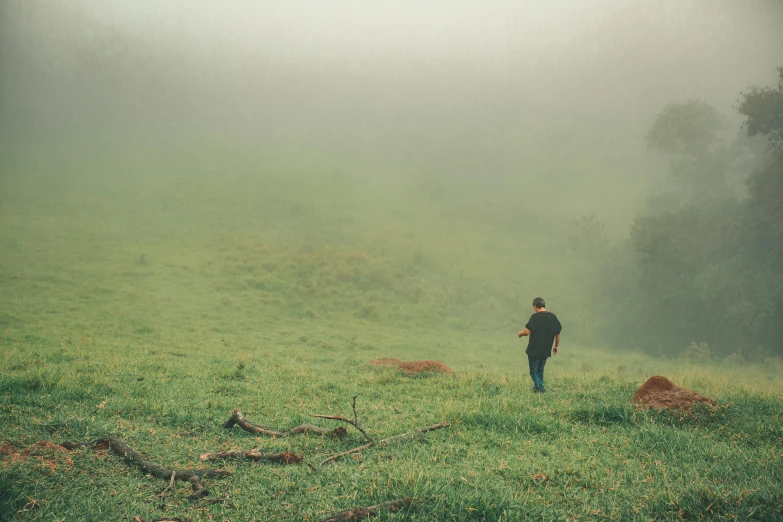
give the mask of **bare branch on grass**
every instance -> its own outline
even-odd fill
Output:
[[[201,461],[211,461],[235,458],[245,458],[257,461],[264,460],[284,464],[298,464],[302,462],[305,457],[290,452],[274,453],[262,453],[259,448],[253,448],[249,450],[235,450],[203,454],[199,457]]]
[[[382,511],[388,511],[395,512],[409,505],[413,502],[413,498],[403,498],[389,501],[376,505],[367,507],[355,508],[339,512],[327,518],[322,520],[322,522],[344,522],[365,519]]]
[[[148,519],[144,519],[140,517],[136,516],[131,519],[135,522],[192,522],[191,519],[183,518],[166,518]]]
[[[338,428],[334,430],[330,430],[309,424],[304,424],[282,431],[273,429],[265,426],[254,424],[246,419],[239,408],[232,410],[232,416],[222,425],[226,428],[232,428],[236,425],[251,433],[270,436],[286,436],[307,433],[313,433],[319,435],[329,435],[338,438],[342,438],[345,434],[345,428]]]
[[[352,406],[353,407],[354,419],[352,420],[340,415],[330,415],[310,414],[311,417],[321,418],[335,420],[348,423],[353,426],[364,435],[367,440],[372,443],[375,442],[374,438],[367,433],[364,428],[362,428],[358,421],[358,417],[356,409],[356,402],[357,396],[354,396]]]
[[[352,454],[374,446],[376,442],[372,436],[359,424],[357,411],[356,408],[356,402],[357,396],[354,396],[352,400],[352,407],[354,415],[354,419],[352,420],[340,415],[332,415],[310,414],[311,417],[314,417],[335,420],[347,423],[355,427],[360,432],[363,434],[368,443],[341,453],[333,455],[327,458],[320,463],[319,467],[323,467],[324,465],[344,456]]]
[[[375,440],[361,446],[353,448],[345,452],[333,455],[323,460],[319,465],[319,467],[323,467],[324,465],[329,463],[337,459],[369,448],[375,445]]]
[[[450,426],[449,422],[443,422],[436,424],[421,428],[404,433],[392,436],[381,440],[379,443],[384,445],[392,441],[411,436],[419,435],[425,433]]]
[[[421,428],[384,439],[378,442],[362,428],[359,423],[356,408],[356,396],[354,396],[352,406],[353,407],[354,419],[352,420],[340,415],[318,415],[312,414],[309,416],[340,421],[345,422],[353,426],[364,435],[368,443],[351,449],[347,451],[330,456],[322,461],[318,467],[322,467],[326,464],[345,456],[365,450],[379,443],[384,445],[392,441],[407,437],[421,434],[449,426],[449,423],[445,422]]]
[[[446,427],[450,426],[450,424],[446,422],[441,423],[421,428],[408,432],[389,437],[377,442],[377,444],[385,445],[390,442],[398,440],[407,437],[418,435]],[[369,448],[375,445],[376,441],[374,440],[366,444],[341,453],[330,456],[321,462],[319,466],[321,467],[340,458]]]
[[[116,454],[124,459],[126,463],[133,465],[143,472],[161,479],[186,481],[190,483],[193,491],[188,500],[194,500],[206,497],[208,493],[201,483],[201,478],[220,478],[229,475],[228,471],[217,469],[171,469],[156,465],[143,458],[142,456],[120,440],[116,438],[109,437],[90,442],[64,442],[60,445],[67,449],[71,450],[87,446],[94,446],[98,448],[109,448]]]
[[[171,478],[168,487],[161,492],[160,496],[159,509],[165,510],[166,496],[167,492],[173,491],[174,486],[176,477],[176,470],[174,470],[171,475]]]

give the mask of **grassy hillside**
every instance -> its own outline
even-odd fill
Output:
[[[604,351],[590,341],[590,324],[575,262],[563,255],[564,218],[542,216],[543,201],[518,202],[515,191],[531,184],[528,178],[481,190],[412,170],[342,162],[336,154],[269,153],[213,145],[84,155],[78,149],[10,161],[1,182],[0,221],[0,520],[121,520],[164,516],[156,506],[165,483],[128,466],[115,456],[87,449],[69,453],[37,442],[118,437],[151,460],[166,466],[197,467],[199,453],[252,447],[303,454],[310,464],[363,442],[355,430],[341,441],[315,436],[267,438],[221,427],[233,408],[240,407],[251,421],[282,429],[313,420],[308,413],[351,414],[350,397],[357,395],[360,421],[378,439],[443,420],[452,425],[418,439],[373,448],[313,472],[309,467],[232,461],[217,464],[234,474],[205,482],[213,497],[227,497],[227,503],[210,505],[188,502],[189,487],[177,485],[164,514],[200,520],[318,520],[337,511],[400,497],[415,497],[415,507],[402,513],[381,515],[380,520],[657,519],[742,518],[772,520],[783,517],[781,365],[690,364]],[[550,395],[532,395],[521,341],[514,335],[530,312],[529,299],[543,294],[565,323],[563,351],[547,367]],[[636,411],[629,402],[639,384],[656,373],[718,399],[723,406],[684,416]],[[412,377],[366,365],[367,360],[382,357],[443,360],[457,375]]]
[[[281,158],[232,150],[190,150],[109,155],[39,166],[7,178],[2,219],[2,272],[4,321],[12,333],[45,325],[47,332],[76,332],[97,339],[115,334],[144,339],[210,332],[245,340],[281,326],[298,330],[297,338],[324,329],[332,332],[336,322],[346,335],[373,330],[373,336],[397,336],[402,329],[456,337],[472,330],[485,335],[500,331],[511,340],[532,294],[543,294],[566,309],[575,299],[560,268],[541,258],[556,242],[522,232],[536,223],[530,214],[518,209],[520,232],[498,229],[491,214],[503,212],[503,204],[487,204],[471,211],[459,207],[469,197],[464,193],[443,205],[420,190],[421,181],[404,173],[364,172],[360,168],[316,167],[298,158]]]

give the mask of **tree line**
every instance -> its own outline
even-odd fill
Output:
[[[776,87],[752,87],[740,94],[736,108],[744,120],[739,133],[727,140],[724,135],[728,125],[716,109],[700,100],[669,104],[658,115],[646,137],[649,148],[668,157],[670,176],[677,190],[658,198],[650,211],[634,218],[628,239],[618,245],[604,246],[599,223],[588,217],[578,222],[579,253],[589,252],[599,282],[594,296],[602,311],[601,328],[607,343],[625,347],[637,347],[659,355],[731,356],[743,359],[758,359],[783,354],[783,175],[783,67],[779,67]],[[598,245],[589,246],[593,237]]]

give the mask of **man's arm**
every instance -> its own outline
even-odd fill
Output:
[[[525,330],[518,332],[518,337],[529,336],[531,332],[530,331],[527,327]]]
[[[560,338],[560,334],[557,334],[555,338],[555,345],[553,349],[553,353],[556,354],[557,354],[559,350]]]

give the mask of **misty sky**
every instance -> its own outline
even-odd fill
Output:
[[[483,166],[493,160],[498,170],[514,168],[522,155],[546,149],[553,155],[578,157],[581,151],[607,150],[607,159],[644,149],[644,134],[665,104],[698,97],[714,105],[730,120],[739,121],[733,106],[741,91],[754,84],[769,85],[775,80],[775,67],[783,63],[783,2],[768,0],[675,0],[634,2],[621,0],[486,2],[448,1],[292,1],[288,2],[180,0],[2,0],[0,67],[0,106],[7,132],[44,121],[66,129],[85,129],[97,123],[104,129],[162,128],[164,132],[184,130],[307,146],[323,143],[389,156],[424,158],[431,163]]]
[[[82,9],[102,24],[120,26],[141,36],[164,38],[184,46],[202,42],[193,50],[229,60],[263,57],[301,63],[316,71],[332,68],[363,74],[393,75],[400,68],[418,69],[424,76],[437,75],[440,67],[460,64],[464,70],[452,73],[459,78],[472,77],[474,82],[510,83],[520,87],[522,79],[538,86],[577,93],[579,85],[611,91],[612,97],[624,86],[640,89],[642,94],[654,97],[656,88],[666,91],[660,95],[716,97],[715,101],[752,83],[761,83],[775,77],[769,65],[783,59],[783,7],[775,1],[685,0],[630,2],[620,0],[488,2],[445,1],[411,2],[318,1],[294,2],[175,0],[99,1],[81,0]]]

